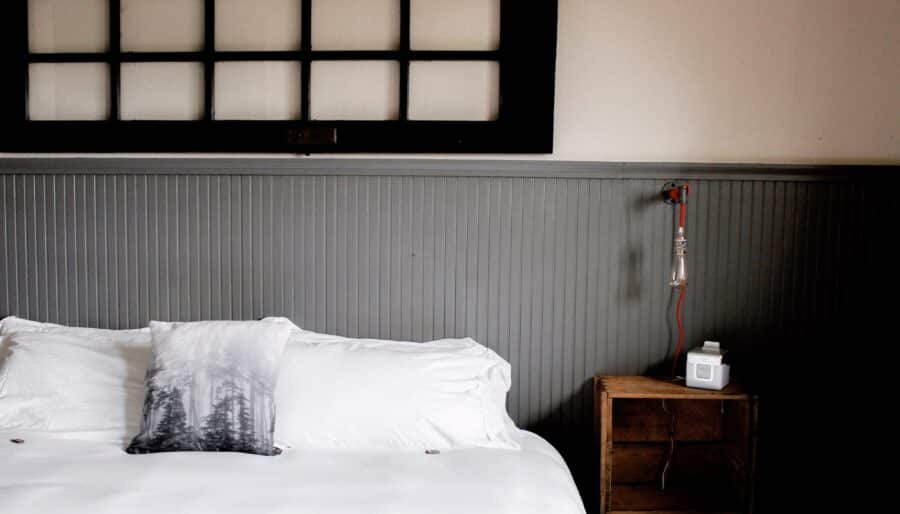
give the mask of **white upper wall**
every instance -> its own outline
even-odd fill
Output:
[[[559,0],[559,39],[556,90],[555,153],[542,158],[562,160],[805,163],[900,163],[900,0]],[[523,158],[519,155],[497,158]]]
[[[900,162],[900,0],[560,0],[555,158],[570,160],[830,163],[835,162]]]

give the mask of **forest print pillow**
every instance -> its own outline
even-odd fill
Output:
[[[274,391],[279,367],[278,363],[292,328],[290,324],[262,321],[207,321],[186,323],[150,322],[153,354],[146,378],[146,392],[141,429],[128,448],[128,454],[179,451],[229,451],[268,455],[280,453],[272,444],[275,419]]]

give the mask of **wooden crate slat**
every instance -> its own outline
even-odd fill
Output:
[[[613,410],[616,421],[613,427],[613,441],[668,441],[671,416],[663,408],[663,399],[619,398],[614,403]],[[676,414],[676,439],[682,441],[697,441],[718,440],[722,439],[722,407],[720,402],[686,400],[680,399],[665,399],[667,411]]]
[[[671,381],[652,377],[634,376],[604,376],[599,378],[603,385],[603,389],[613,398],[668,398],[695,399],[730,399],[749,400],[750,396],[739,384],[733,383],[720,391],[687,388],[681,383],[675,383]]]
[[[725,458],[728,450],[727,445],[721,443],[705,444],[676,444],[667,477],[668,483],[675,485],[689,481],[698,481],[713,484],[729,474],[730,462]],[[612,466],[615,472],[612,478],[613,485],[635,483],[659,482],[669,449],[668,443],[623,443],[612,445]]]
[[[665,491],[660,490],[657,484],[613,485],[610,503],[612,510],[628,509],[645,511],[650,510],[697,510],[701,511],[730,510],[738,510],[737,500],[729,494],[723,494],[713,488],[689,487],[667,487]]]
[[[613,511],[609,511],[608,514],[739,514],[739,511],[717,511],[713,512],[707,511],[685,510],[679,510],[675,511],[669,510],[641,511],[627,510],[617,510]]]

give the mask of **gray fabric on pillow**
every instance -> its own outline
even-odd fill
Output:
[[[278,362],[292,329],[289,325],[262,321],[170,323],[152,322],[153,356],[146,378],[147,395],[145,400],[141,431],[126,450],[130,453],[150,453],[176,451],[230,451],[272,456],[280,452],[273,444],[275,416],[274,391],[278,373]]]

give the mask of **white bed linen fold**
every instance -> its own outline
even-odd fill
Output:
[[[276,458],[233,453],[201,453],[193,452],[128,456],[119,441],[102,442],[66,439],[62,436],[43,433],[0,432],[0,511],[4,514],[239,514],[423,514],[584,514],[584,508],[566,465],[556,451],[537,435],[522,431],[522,450],[478,448],[445,451],[433,456],[417,451],[332,452],[287,450]],[[9,442],[15,437],[25,441],[22,445]]]

